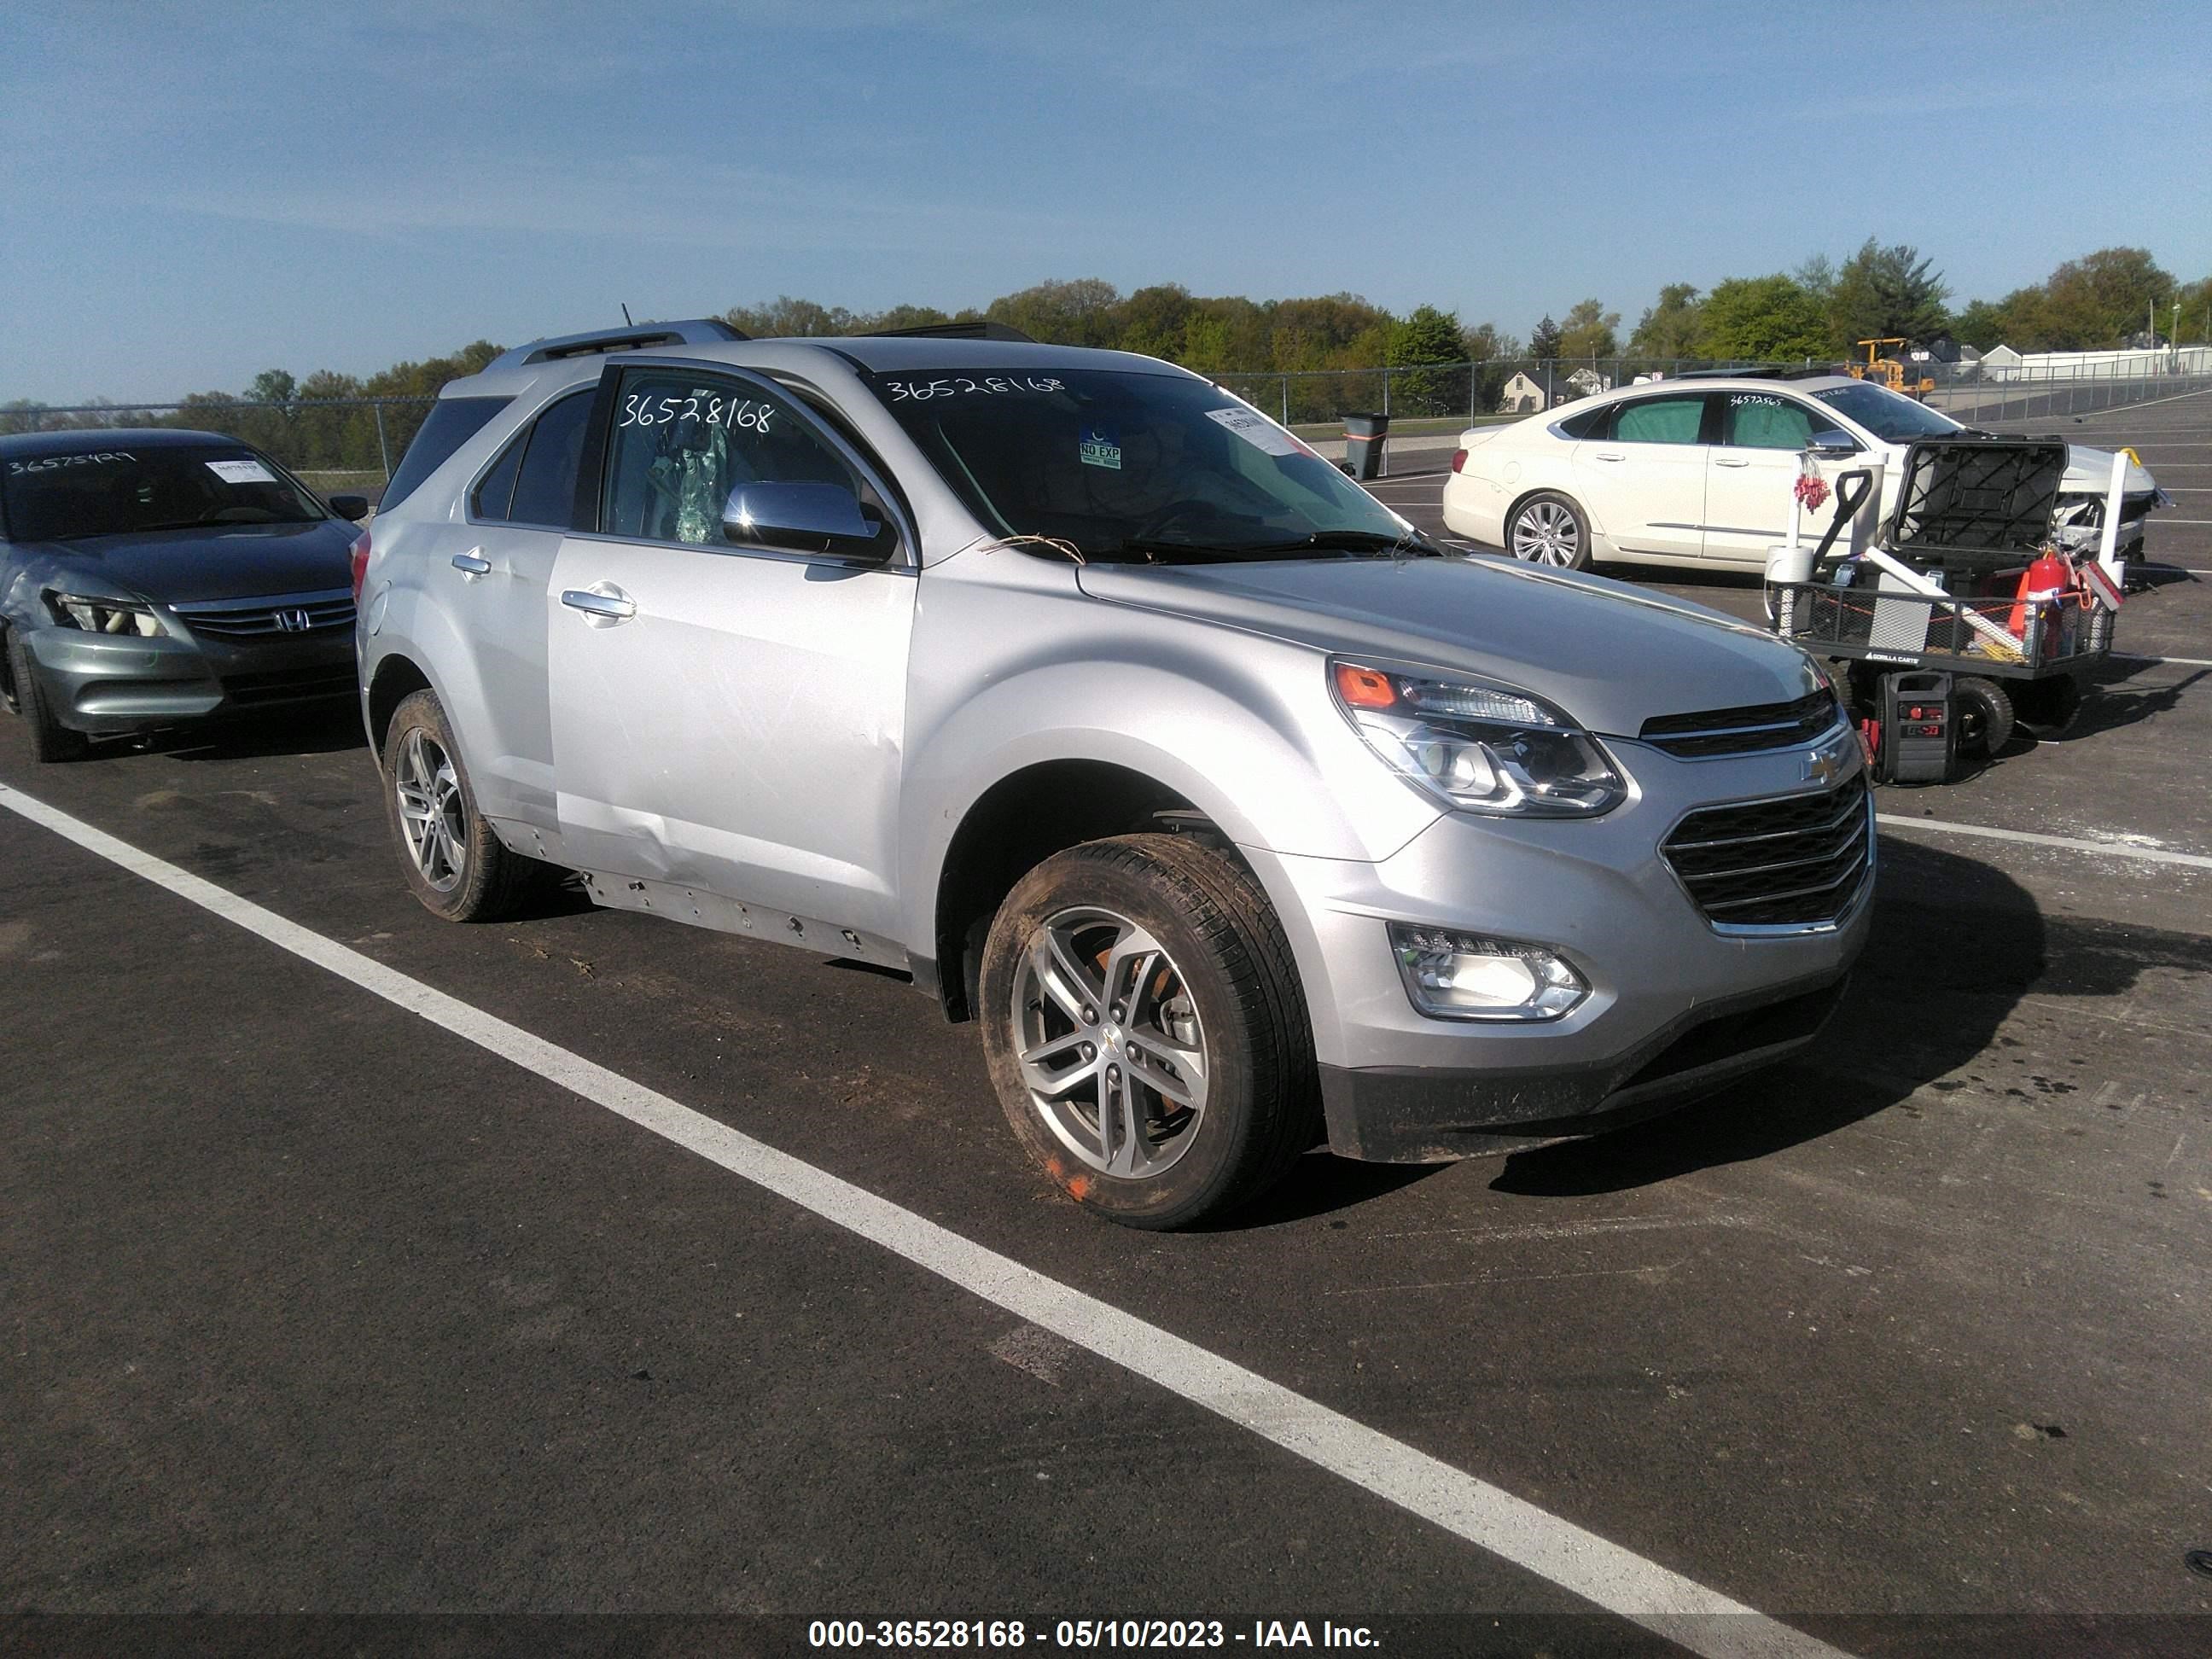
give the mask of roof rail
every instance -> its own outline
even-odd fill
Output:
[[[717,318],[644,325],[538,339],[505,352],[486,367],[486,372],[586,356],[679,344],[699,344],[741,341],[750,337]]]
[[[929,337],[988,340],[1035,343],[1034,337],[1012,325],[992,320],[975,320],[867,331],[864,337]]]

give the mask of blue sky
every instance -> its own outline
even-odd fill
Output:
[[[2184,282],[2212,272],[2212,124],[2203,5],[1742,4],[1374,5],[1285,0],[1010,5],[957,0],[678,0],[664,4],[88,3],[13,7],[0,74],[0,399],[155,398],[246,385],[260,368],[370,370],[486,337],[503,343],[637,315],[695,315],[786,293],[868,310],[904,300],[957,308],[1053,276],[1265,297],[1350,290],[1398,311],[1427,301],[1518,334],[1589,295],[1633,321],[1662,283],[1762,274],[1877,236],[1931,254],[1960,298],[1995,297],[2100,246],[2143,245]]]

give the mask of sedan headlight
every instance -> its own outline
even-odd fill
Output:
[[[1455,808],[1496,815],[1530,817],[1583,817],[1602,814],[1626,799],[1626,784],[1599,744],[1559,708],[1522,690],[1466,678],[1332,658],[1328,665],[1331,691],[1338,705],[1370,747],[1399,773]]]
[[[164,631],[149,605],[106,598],[50,593],[47,599],[58,623],[92,633],[157,637]]]

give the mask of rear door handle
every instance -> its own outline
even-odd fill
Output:
[[[492,568],[490,562],[480,556],[479,550],[472,549],[465,552],[455,555],[451,561],[453,568],[470,576],[476,576],[489,574]]]
[[[635,603],[626,596],[583,590],[570,589],[562,591],[561,597],[562,605],[592,617],[617,621],[626,620],[635,616]]]
[[[1594,456],[1595,459],[1609,462],[1617,462],[1627,459],[1624,453],[1617,452],[1596,452]]]
[[[1750,460],[1743,458],[1732,459],[1722,457],[1715,457],[1715,465],[1722,467],[1736,468],[1743,468],[1750,465]]]

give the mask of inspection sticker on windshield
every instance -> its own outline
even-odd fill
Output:
[[[1122,451],[1112,429],[1103,426],[1087,426],[1081,430],[1079,443],[1079,458],[1084,465],[1121,470],[1122,466]]]
[[[234,484],[276,483],[276,478],[258,461],[249,458],[205,462],[208,468],[225,482]]]
[[[1269,454],[1283,456],[1311,452],[1285,430],[1254,410],[1235,407],[1206,410],[1206,416]]]

